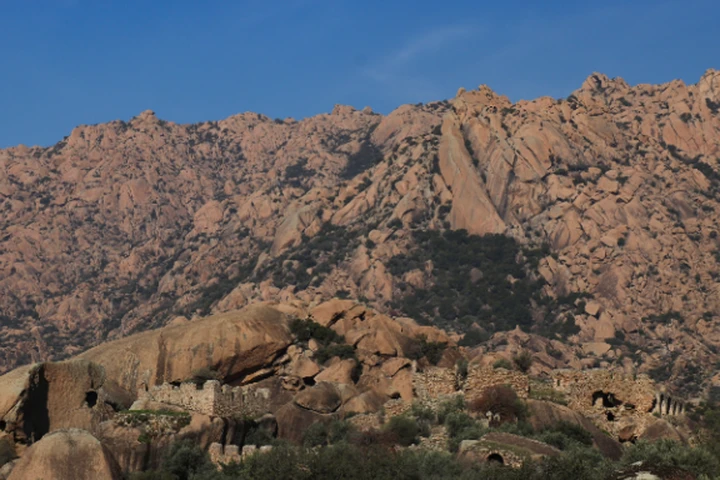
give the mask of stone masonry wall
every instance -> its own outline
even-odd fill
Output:
[[[506,385],[513,389],[520,398],[527,398],[529,391],[529,381],[527,375],[514,371],[501,368],[494,368],[489,366],[471,365],[468,370],[468,375],[464,385],[465,396],[468,401],[475,399],[488,387],[499,385]]]
[[[551,373],[554,383],[554,388],[565,393],[570,408],[580,412],[589,412],[605,399],[605,403],[615,403],[632,406],[636,411],[649,413],[653,410],[656,390],[654,382],[643,374],[634,379],[629,377],[621,371],[616,372],[605,370],[597,369],[584,371],[568,370],[556,370]]]
[[[267,412],[268,399],[270,394],[269,390],[263,388],[231,387],[227,385],[222,385],[216,380],[209,380],[199,390],[194,383],[183,383],[178,386],[170,384],[165,384],[151,388],[148,392],[140,392],[139,400],[150,400],[180,407],[186,410],[208,415],[226,417],[239,416],[258,417]]]

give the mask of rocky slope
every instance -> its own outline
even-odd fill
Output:
[[[196,316],[232,310],[255,300],[322,300],[336,295],[359,298],[384,312],[410,316],[465,331],[476,329],[480,336],[522,327],[528,345],[554,366],[622,365],[650,373],[660,381],[672,379],[693,394],[717,360],[720,343],[720,245],[717,222],[720,194],[720,72],[709,70],[697,84],[630,85],[595,73],[566,100],[540,99],[513,104],[485,87],[459,92],[453,101],[401,107],[387,116],[337,106],[332,113],[303,120],[274,120],[255,114],[242,114],[217,122],[178,126],[145,112],[129,121],[79,127],[53,148],[18,147],[0,151],[0,372],[33,361],[65,358],[106,340]],[[502,234],[514,240],[466,237],[442,233],[460,228],[474,235]],[[451,255],[466,250],[474,253],[460,263]],[[504,342],[508,334],[498,333],[488,346]]]
[[[664,398],[656,404],[661,386],[641,375],[632,377],[621,370],[550,370],[536,354],[533,364],[517,362],[520,334],[512,336],[492,354],[455,345],[455,338],[436,328],[423,326],[407,318],[392,318],[350,300],[333,299],[313,307],[303,303],[251,305],[242,309],[133,335],[104,344],[68,361],[22,366],[0,377],[0,478],[66,478],[72,470],[77,478],[122,478],[129,473],[157,469],[173,444],[188,440],[209,453],[215,463],[232,463],[256,453],[258,447],[272,449],[275,437],[301,445],[324,425],[338,425],[366,436],[366,442],[410,445],[386,436],[395,416],[425,425],[414,446],[425,451],[450,451],[466,461],[483,464],[499,454],[507,465],[519,466],[526,460],[560,456],[565,444],[556,435],[571,432],[608,459],[616,460],[637,440],[674,439],[682,443],[699,438],[698,423]],[[453,417],[474,428],[467,432],[442,419]],[[80,457],[67,454],[70,447],[79,449]],[[270,325],[264,336],[258,326]],[[196,339],[195,348],[188,348],[190,339]],[[544,434],[558,428],[555,437]]]

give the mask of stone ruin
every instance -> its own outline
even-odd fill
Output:
[[[685,413],[686,409],[685,403],[670,396],[665,393],[656,392],[656,394],[651,413],[656,413],[662,416],[670,415],[671,416],[681,415]]]
[[[258,447],[254,445],[244,445],[241,450],[237,445],[223,445],[219,443],[212,443],[207,451],[212,462],[219,467],[222,465],[228,465],[232,463],[239,463],[243,460],[257,453],[265,453],[272,450],[272,445],[266,445]]]
[[[423,403],[428,404],[437,403],[443,399],[462,393],[467,401],[471,401],[489,387],[500,385],[506,385],[513,389],[519,398],[527,398],[529,393],[529,381],[527,375],[516,371],[474,364],[468,366],[468,373],[466,379],[460,379],[455,369],[436,367],[430,367],[420,371],[416,371],[413,375],[413,389],[416,398]]]
[[[568,370],[557,370],[551,373],[555,389],[565,393],[571,409],[590,414],[598,410],[606,410],[609,422],[613,420],[612,416],[618,411],[659,414],[661,416],[684,414],[685,408],[684,403],[665,393],[658,392],[655,383],[645,375],[639,375],[635,378],[628,376],[624,372],[595,369],[582,371]]]
[[[147,391],[140,392],[138,402],[154,401],[182,408],[188,411],[213,416],[227,417],[238,416],[245,416],[253,418],[260,416],[268,411],[267,407],[270,394],[269,390],[265,388],[246,387],[232,387],[228,385],[222,385],[218,380],[209,380],[201,385],[190,383],[172,384],[166,383],[153,387]]]

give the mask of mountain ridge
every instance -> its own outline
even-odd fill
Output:
[[[0,151],[0,231],[2,371],[27,362],[67,357],[107,339],[166,324],[176,318],[230,310],[256,300],[323,300],[339,294],[363,298],[383,312],[396,307],[400,298],[433,291],[438,274],[433,262],[395,276],[387,269],[394,257],[406,255],[417,245],[411,231],[465,230],[471,234],[505,234],[527,248],[550,247],[531,275],[544,279],[543,294],[553,299],[577,296],[549,322],[573,324],[572,334],[556,337],[602,365],[616,363],[649,371],[670,364],[670,370],[656,373],[686,383],[708,380],[699,371],[717,361],[720,286],[716,259],[720,258],[714,215],[720,195],[719,151],[720,73],[709,69],[695,86],[676,81],[657,86],[629,84],[594,73],[567,99],[542,98],[514,103],[484,86],[472,91],[460,90],[454,100],[402,106],[386,116],[339,105],[332,112],[301,120],[276,120],[246,112],[220,121],[186,125],[165,122],[148,110],[130,120],[75,128],[66,139],[49,148],[19,146]],[[330,248],[314,245],[305,264],[299,256],[312,239],[330,242]],[[467,328],[493,332],[486,323],[471,319]],[[292,288],[304,276],[310,277],[306,289]]]

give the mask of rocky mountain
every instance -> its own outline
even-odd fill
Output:
[[[552,368],[621,365],[628,371],[648,372],[659,382],[673,381],[690,395],[718,381],[708,367],[720,360],[720,242],[717,223],[720,194],[720,72],[709,70],[696,84],[630,85],[595,73],[569,98],[513,102],[483,86],[473,91],[460,90],[454,100],[400,107],[386,116],[338,105],[331,113],[298,121],[245,113],[217,122],[178,126],[146,111],[129,121],[77,127],[66,139],[49,148],[19,146],[0,153],[0,372],[30,362],[63,359],[102,342],[193,317],[233,310],[256,300],[317,302],[335,296],[356,298],[394,317],[406,316],[468,334],[466,343],[500,345],[518,325],[531,348]]]

